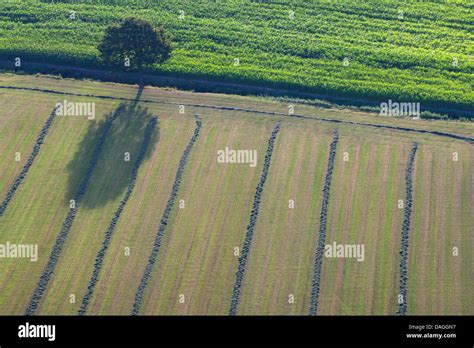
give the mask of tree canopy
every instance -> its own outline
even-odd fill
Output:
[[[148,66],[155,64],[161,64],[171,57],[172,46],[170,40],[161,26],[155,27],[147,21],[139,18],[129,17],[118,23],[113,24],[106,28],[104,35],[98,46],[99,51],[102,59],[106,65],[117,68],[124,67],[133,70],[140,70]]]

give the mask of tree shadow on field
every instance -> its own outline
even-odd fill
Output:
[[[67,166],[68,176],[68,185],[65,198],[68,203],[74,197],[83,178],[95,148],[106,126],[106,120],[115,113],[117,114],[107,135],[96,165],[89,182],[85,195],[80,203],[81,207],[92,209],[101,207],[124,193],[130,181],[133,168],[144,138],[144,131],[148,122],[152,117],[147,108],[141,107],[134,101],[131,105],[122,104],[113,112],[100,121],[93,121],[73,158]],[[159,139],[159,128],[157,123],[141,165],[143,165],[153,152]],[[130,154],[129,161],[125,161],[128,152]]]

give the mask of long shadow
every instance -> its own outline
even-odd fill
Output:
[[[141,83],[138,88],[137,93],[131,105],[133,107],[137,106],[137,104],[140,100],[142,94],[144,90],[144,84]]]
[[[117,114],[105,143],[96,168],[90,182],[88,190],[81,203],[81,208],[93,209],[101,207],[122,195],[129,182],[136,156],[138,155],[143,138],[144,131],[148,122],[152,117],[147,108],[140,107],[136,102],[129,104],[122,104],[113,112]],[[92,154],[93,150],[103,131],[105,124],[105,118],[99,121],[93,121],[73,158],[67,165],[68,177],[68,185],[65,197],[66,203],[71,200],[78,188]],[[157,127],[151,138],[150,145],[145,155],[144,160],[150,157],[159,139],[159,128]]]

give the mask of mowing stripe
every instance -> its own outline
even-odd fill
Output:
[[[185,168],[188,161],[189,155],[193,147],[199,136],[202,125],[200,117],[196,113],[195,118],[196,126],[193,135],[183,153],[178,166],[175,177],[170,196],[168,200],[161,219],[160,224],[147,265],[136,292],[132,310],[132,315],[138,315],[143,301],[144,293],[150,279],[152,270],[156,262],[158,253],[160,249],[165,231],[178,194]]]
[[[410,153],[407,166],[405,179],[406,183],[406,197],[403,222],[401,235],[400,266],[400,291],[399,295],[402,298],[398,300],[399,308],[397,314],[402,315],[407,315],[407,285],[408,281],[407,274],[409,243],[409,237],[413,200],[413,174],[414,162],[418,144],[414,142]]]
[[[119,220],[122,212],[124,209],[134,189],[138,173],[139,168],[147,150],[155,127],[157,122],[157,118],[152,118],[148,123],[144,132],[144,136],[142,144],[132,170],[131,177],[127,190],[116,211],[105,234],[105,238],[95,260],[94,267],[87,291],[83,298],[81,307],[78,312],[78,315],[84,315],[86,312],[96,284],[98,280],[99,275],[105,256],[107,250],[109,246],[115,227]]]
[[[322,265],[325,246],[327,217],[329,201],[329,196],[334,165],[337,145],[339,138],[337,130],[334,130],[333,139],[330,148],[328,160],[327,171],[323,188],[323,193],[320,218],[318,243],[317,245],[314,262],[314,271],[313,276],[309,315],[317,315],[319,292],[320,294],[320,285],[322,269]]]
[[[108,133],[114,121],[119,113],[115,111],[107,120],[105,124],[103,133],[102,133],[89,162],[85,174],[80,183],[77,191],[74,196],[75,206],[70,209],[64,222],[61,229],[49,258],[46,266],[43,271],[38,283],[35,289],[25,312],[25,315],[33,315],[36,311],[39,305],[54,270],[64,244],[78,211],[80,203],[86,192],[88,184],[97,163]]]
[[[37,137],[36,142],[30,155],[22,170],[15,179],[8,191],[4,200],[0,205],[0,217],[3,215],[6,209],[10,202],[13,198],[17,190],[25,178],[28,172],[39,152],[46,136],[56,116],[56,112],[57,108],[55,107],[45,123]]]
[[[253,206],[251,211],[250,218],[241,254],[238,261],[238,269],[236,273],[236,279],[234,284],[229,313],[229,315],[236,315],[239,302],[241,289],[251,245],[259,212],[259,208],[264,187],[268,174],[275,141],[281,125],[278,122],[273,129],[270,137],[268,141],[268,145],[261,174],[259,183],[258,183],[254,197]]]
[[[458,134],[415,128],[403,127],[378,124],[363,122],[357,122],[345,120],[318,117],[316,116],[307,116],[295,114],[291,114],[276,112],[242,108],[213,105],[171,102],[141,99],[140,102],[165,105],[182,105],[199,108],[204,108],[252,113],[285,117],[311,120],[360,126],[389,129],[398,131],[419,133],[423,134],[427,134],[455,139],[465,141],[473,145],[474,145],[474,138]],[[98,95],[79,93],[67,92],[29,87],[0,86],[0,89],[6,89],[32,91],[46,93],[64,95],[69,95],[93,98],[128,101],[136,101],[132,98],[116,97],[105,95]]]

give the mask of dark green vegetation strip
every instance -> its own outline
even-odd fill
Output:
[[[315,255],[314,264],[314,269],[310,302],[310,308],[309,315],[317,315],[319,292],[320,294],[320,287],[322,268],[326,237],[326,232],[327,218],[330,194],[331,183],[335,160],[337,144],[339,139],[338,130],[334,130],[333,140],[330,146],[326,176],[322,192],[323,193],[319,226],[319,233],[318,242]]]
[[[41,147],[48,132],[51,126],[56,115],[56,107],[54,109],[45,123],[38,136],[37,137],[36,142],[30,155],[28,159],[23,168],[14,181],[10,187],[3,201],[0,205],[0,217],[4,214],[7,207],[13,198],[17,190],[23,181],[26,177],[29,170],[40,151]]]
[[[106,121],[103,132],[100,137],[96,145],[84,175],[73,198],[75,202],[74,207],[70,209],[60,231],[45,268],[33,293],[29,303],[25,312],[25,315],[34,315],[39,305],[53,273],[56,265],[61,253],[64,244],[68,236],[70,230],[73,224],[79,208],[80,203],[85,194],[91,177],[96,166],[107,136],[114,120],[117,116],[119,112],[114,112]]]
[[[178,194],[182,179],[189,156],[192,149],[199,136],[202,125],[202,121],[198,115],[195,116],[196,126],[193,135],[183,153],[178,166],[171,192],[161,219],[159,228],[146,267],[135,296],[132,311],[132,315],[138,315],[142,304],[145,290],[149,282],[153,268],[156,262],[157,258],[162,242],[163,237]]]
[[[199,108],[205,108],[222,110],[237,111],[243,112],[294,118],[313,120],[335,123],[346,124],[357,126],[362,126],[389,129],[399,131],[427,134],[455,139],[465,141],[471,144],[474,144],[474,138],[457,134],[428,130],[417,128],[413,128],[394,126],[363,122],[356,122],[345,120],[318,117],[316,116],[307,116],[294,114],[289,115],[285,113],[242,108],[200,104],[195,104],[171,102],[150,100],[143,100],[143,99],[138,102],[168,105],[182,105]],[[117,97],[105,95],[98,95],[79,93],[65,92],[53,90],[26,87],[6,86],[0,86],[1,89],[23,90],[64,95],[69,95],[102,99],[130,101],[135,101],[135,99],[122,97]]]
[[[411,218],[413,202],[413,179],[414,161],[418,146],[417,142],[414,142],[409,156],[405,179],[406,183],[406,196],[404,214],[404,218],[402,228],[401,239],[400,262],[400,291],[399,296],[402,296],[398,300],[399,305],[398,314],[403,315],[407,314],[408,273],[409,234],[410,230]]]
[[[279,131],[280,131],[280,124],[278,123],[274,128],[268,141],[268,145],[261,174],[260,179],[255,192],[253,204],[250,216],[250,220],[248,225],[245,239],[238,262],[238,269],[236,273],[236,279],[234,284],[229,313],[231,315],[236,315],[238,307],[242,284],[245,273],[247,262],[259,212],[259,209],[263,191],[269,171],[275,141]]]
[[[133,167],[131,177],[125,194],[120,203],[118,208],[115,213],[105,234],[105,238],[99,251],[94,264],[94,267],[91,278],[88,285],[86,294],[84,295],[81,306],[78,312],[79,315],[84,315],[86,312],[96,284],[98,280],[100,271],[101,270],[105,255],[110,243],[113,233],[123,211],[134,189],[139,169],[147,150],[154,130],[157,122],[157,118],[152,118],[148,123],[145,129],[143,141]]]
[[[333,0],[294,1],[208,0],[178,1],[174,0],[26,0],[22,1],[3,1],[0,5],[0,57],[13,62],[14,57],[21,57],[23,64],[33,61],[88,67],[100,67],[97,46],[107,26],[131,15],[142,17],[155,24],[162,24],[170,33],[176,46],[172,59],[162,66],[152,67],[149,72],[175,76],[249,84],[329,95],[364,98],[381,101],[394,100],[406,102],[421,102],[423,106],[440,106],[467,110],[472,109],[473,92],[471,86],[474,63],[472,59],[473,23],[473,7],[471,1],[420,1],[402,2],[395,0],[361,1]],[[71,18],[71,11],[75,11],[75,18]]]

